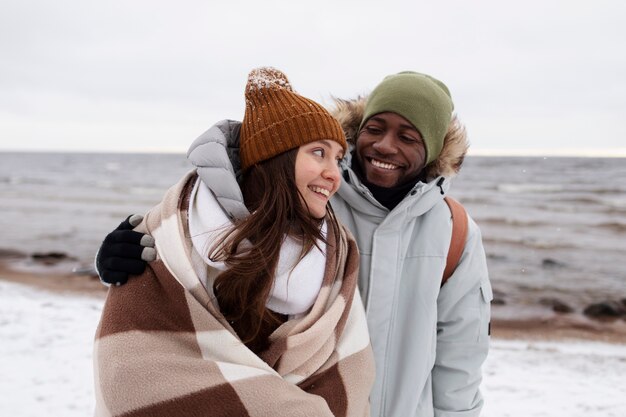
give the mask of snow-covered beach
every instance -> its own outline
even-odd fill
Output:
[[[93,413],[94,399],[92,365],[92,341],[103,303],[102,294],[66,293],[53,292],[23,284],[0,279],[0,393],[0,416],[20,417],[47,415],[70,417],[87,416]],[[580,340],[543,341],[531,340],[505,340],[494,337],[490,354],[484,369],[483,389],[486,400],[483,417],[547,416],[588,417],[622,417],[626,415],[626,385],[623,378],[626,373],[626,345]]]

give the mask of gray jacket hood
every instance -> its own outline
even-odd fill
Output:
[[[187,154],[188,159],[196,168],[201,179],[210,189],[228,216],[232,219],[241,219],[250,214],[243,201],[243,197],[239,183],[241,175],[239,152],[239,131],[242,123],[231,120],[222,120],[214,125],[195,140],[190,147]]]

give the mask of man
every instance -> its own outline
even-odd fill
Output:
[[[361,255],[359,278],[360,291],[365,305],[376,366],[376,380],[371,396],[371,415],[382,417],[433,416],[444,417],[479,416],[483,401],[479,389],[481,378],[480,368],[486,357],[488,348],[491,292],[484,251],[478,226],[469,218],[468,232],[461,258],[449,280],[440,286],[452,235],[450,210],[444,200],[452,178],[459,170],[467,149],[465,131],[452,112],[453,106],[449,91],[443,83],[427,75],[413,72],[403,72],[385,78],[365,100],[339,101],[335,113],[353,145],[350,153],[341,163],[343,183],[331,201],[334,211],[355,236]],[[129,272],[135,272],[131,261],[114,257],[116,241],[133,239],[136,243],[140,236],[117,231],[108,236],[100,252],[98,262],[104,282],[124,282]],[[141,248],[134,248],[136,257],[140,256]]]

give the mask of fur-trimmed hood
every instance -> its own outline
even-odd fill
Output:
[[[459,171],[466,155],[469,145],[465,128],[454,114],[445,137],[442,150],[438,158],[425,167],[425,179],[429,181],[439,176],[450,178],[454,177]],[[331,114],[339,121],[343,128],[349,143],[354,145],[358,130],[360,124],[363,116],[367,97],[361,97],[351,100],[335,99],[335,106],[331,110]]]

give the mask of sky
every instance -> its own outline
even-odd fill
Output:
[[[385,76],[407,69],[427,73],[445,82],[451,91],[456,113],[467,127],[473,154],[562,154],[626,156],[626,3],[615,0],[530,0],[522,2],[487,0],[398,1],[344,0],[291,1],[111,0],[106,1],[83,0],[3,0],[0,4],[0,151],[184,152],[194,139],[218,120],[243,118],[245,80],[251,68],[270,65],[285,71],[297,92],[330,106],[333,97],[350,98],[369,93]]]

